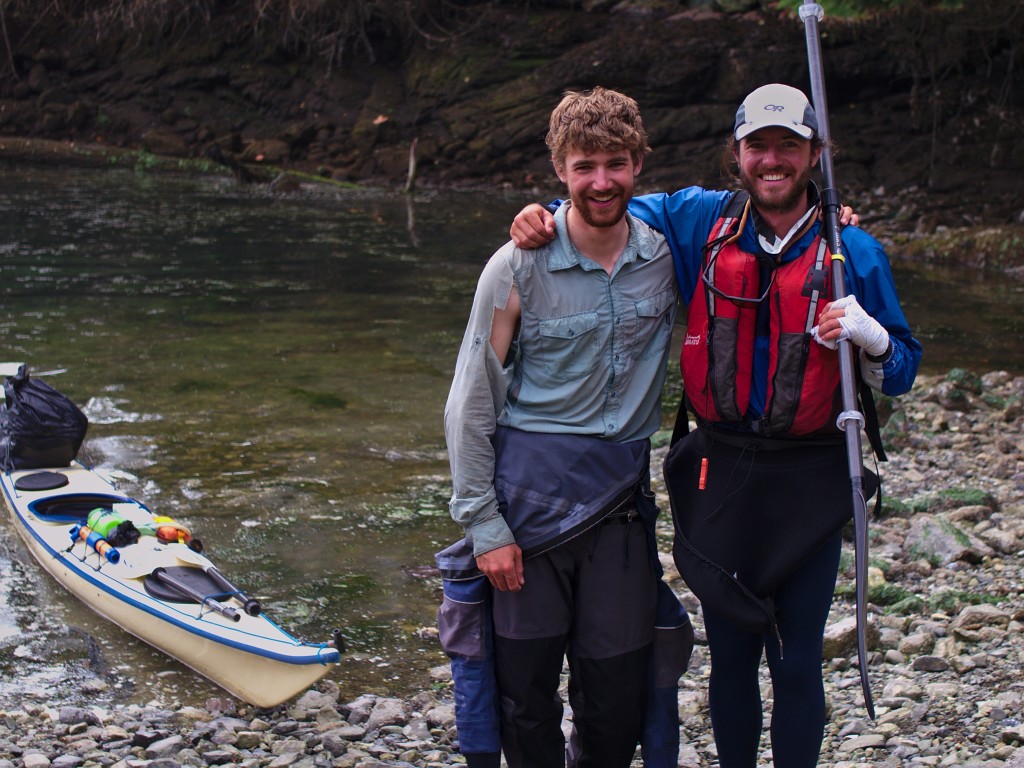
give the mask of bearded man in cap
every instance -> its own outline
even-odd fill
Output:
[[[841,236],[845,258],[838,267],[827,250],[819,193],[811,178],[822,151],[815,112],[802,91],[776,82],[751,91],[739,108],[724,158],[739,180],[740,192],[715,192],[692,186],[674,193],[637,196],[628,211],[664,234],[672,250],[687,326],[681,357],[685,407],[694,415],[697,428],[676,441],[665,464],[676,530],[674,558],[684,579],[701,601],[712,667],[709,685],[710,712],[721,768],[756,768],[762,724],[759,666],[764,653],[773,683],[771,749],[775,768],[808,768],[817,765],[826,715],[822,670],[822,637],[834,593],[844,525],[853,514],[844,434],[837,424],[841,403],[837,342],[847,338],[855,345],[865,414],[870,414],[870,390],[894,397],[911,390],[922,352],[900,307],[888,259],[880,243],[855,226],[844,227]],[[517,217],[510,234],[523,247],[545,241],[550,230],[549,215],[542,206],[530,206]],[[844,268],[849,297],[833,297],[831,268]],[[867,424],[869,438],[877,438],[877,424]],[[877,455],[884,457],[879,441],[871,439]],[[681,409],[679,427],[689,421]]]

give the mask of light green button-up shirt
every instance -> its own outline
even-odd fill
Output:
[[[568,203],[556,212],[557,239],[537,250],[520,250],[509,242],[491,257],[480,279],[445,411],[445,427],[454,487],[449,511],[472,540],[476,556],[515,541],[499,512],[494,487],[495,459],[491,439],[498,424],[532,432],[584,434],[618,442],[647,438],[661,426],[660,397],[666,373],[677,295],[671,255],[662,235],[627,214],[630,238],[610,276],[599,264],[580,254],[569,240],[565,219]],[[518,290],[522,312],[520,330],[506,361],[499,361],[489,342],[495,308],[504,308],[511,290]]]

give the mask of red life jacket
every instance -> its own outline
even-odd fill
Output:
[[[757,256],[742,252],[737,243],[750,211],[749,198],[736,195],[713,228],[704,251],[703,274],[688,304],[687,327],[680,359],[686,397],[691,410],[703,421],[745,423],[753,373],[758,299],[762,292],[770,308],[770,354],[765,412],[757,430],[769,435],[804,435],[839,431],[834,421],[841,410],[840,378],[837,352],[813,341],[811,331],[824,306],[831,300],[830,260],[826,243],[819,235],[800,257],[776,267],[768,291],[761,289]]]

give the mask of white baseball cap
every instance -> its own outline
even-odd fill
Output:
[[[800,90],[787,85],[775,83],[759,87],[747,96],[737,111],[734,132],[737,141],[762,128],[776,126],[787,128],[805,139],[811,139],[818,131],[818,123],[813,109],[806,97]]]

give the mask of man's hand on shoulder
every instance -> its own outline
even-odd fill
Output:
[[[488,579],[493,587],[500,591],[520,591],[524,583],[522,552],[519,546],[513,543],[484,553],[476,557],[476,564],[479,569]]]
[[[535,249],[547,244],[555,238],[555,225],[554,216],[544,207],[535,203],[528,205],[516,216],[510,229],[510,236],[517,247],[527,249]]]

